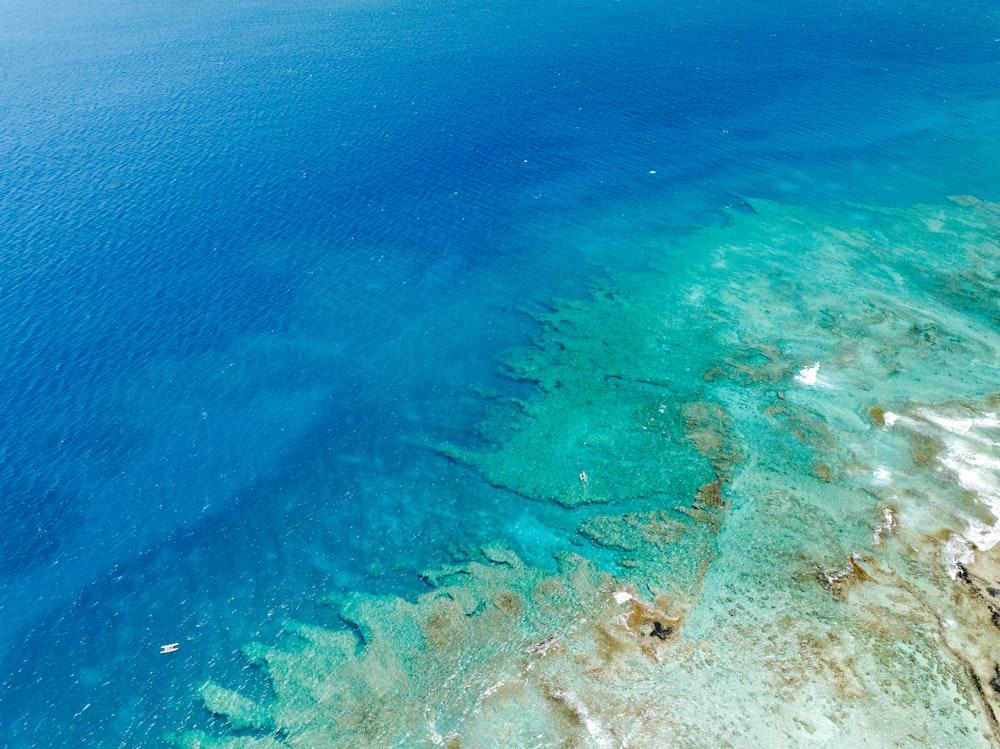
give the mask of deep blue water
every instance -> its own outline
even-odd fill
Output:
[[[206,718],[191,698],[199,680],[222,669],[249,680],[236,649],[290,613],[324,620],[314,598],[335,589],[417,590],[419,568],[459,552],[462,544],[506,534],[543,562],[565,523],[544,507],[523,506],[432,451],[437,442],[470,440],[483,405],[470,386],[509,387],[496,373],[504,349],[528,341],[535,327],[520,311],[559,295],[582,294],[595,274],[644,264],[646,238],[671,236],[718,218],[718,209],[746,194],[807,204],[849,199],[896,205],[966,192],[997,199],[996,162],[983,161],[984,146],[1000,127],[1000,14],[989,2],[747,3],[453,1],[61,2],[0,2],[0,653],[0,746],[156,746],[163,733]],[[159,658],[158,643],[182,640],[181,658]]]

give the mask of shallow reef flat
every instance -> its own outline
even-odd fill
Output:
[[[672,251],[697,260],[687,266],[608,276],[587,300],[556,302],[540,319],[545,329],[535,346],[508,354],[507,373],[533,386],[534,396],[502,403],[480,429],[488,449],[442,445],[444,454],[477,468],[487,481],[532,502],[546,502],[580,519],[574,550],[554,549],[555,569],[530,566],[501,538],[458,564],[424,572],[430,591],[415,600],[342,593],[330,597],[346,627],[338,631],[290,621],[278,643],[247,645],[246,654],[269,678],[272,694],[258,702],[212,682],[200,687],[205,707],[227,721],[219,733],[188,732],[173,739],[183,747],[743,747],[749,746],[1000,747],[1000,556],[995,552],[1000,511],[1000,207],[969,197],[957,197],[941,204],[886,210],[856,204],[822,213],[760,200],[685,238]]]

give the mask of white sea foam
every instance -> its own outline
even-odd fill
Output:
[[[928,409],[921,409],[917,412],[922,418],[952,434],[961,435],[967,435],[973,428],[982,429],[995,429],[1000,427],[1000,419],[996,413],[985,413],[972,417],[956,417],[944,415]],[[981,435],[973,433],[974,438],[981,441],[989,441]]]
[[[883,507],[882,512],[883,522],[876,527],[873,534],[874,538],[874,542],[876,546],[880,544],[886,535],[891,535],[895,532],[896,526],[896,521],[895,516],[891,508],[887,507]]]
[[[964,536],[957,534],[953,534],[944,544],[944,552],[946,560],[946,569],[947,573],[953,580],[958,578],[960,569],[960,565],[966,565],[972,562],[974,558],[974,553],[971,544]]]
[[[994,413],[958,417],[946,415],[927,409],[921,409],[918,413],[925,422],[946,432],[944,453],[939,457],[939,463],[955,477],[962,488],[973,495],[988,509],[995,519],[992,525],[975,518],[967,518],[965,530],[960,534],[953,534],[944,545],[948,573],[954,580],[960,572],[960,565],[972,563],[976,550],[988,550],[1000,543],[1000,456],[990,449],[996,444],[981,433],[983,429],[996,429],[1000,424]]]
[[[441,735],[436,726],[436,721],[432,717],[428,722],[427,727],[428,735],[428,739],[432,745],[439,746],[444,746],[445,739],[443,735]]]
[[[566,689],[557,689],[552,692],[552,696],[559,700],[575,713],[578,719],[584,726],[588,734],[594,741],[594,745],[602,749],[613,746],[614,742],[607,730],[599,721],[592,716],[586,706],[575,693]]]
[[[625,603],[633,599],[632,595],[626,591],[619,591],[621,590],[613,592],[612,596],[615,602],[620,605]]]
[[[887,486],[891,481],[892,474],[890,470],[883,466],[879,466],[873,473],[873,484],[877,486]]]
[[[477,705],[479,705],[483,700],[488,698],[494,694],[505,684],[505,680],[500,680],[483,691],[479,696],[477,700]]]
[[[810,366],[802,367],[795,376],[794,379],[801,384],[810,387],[819,387],[825,389],[834,389],[835,385],[826,377],[819,374],[821,365],[818,361]]]
[[[795,380],[800,383],[807,386],[813,386],[817,384],[818,374],[820,368],[820,364],[818,362],[810,366],[801,368],[799,372],[795,376]]]
[[[947,452],[941,459],[941,463],[955,474],[963,488],[976,493],[990,508],[996,514],[1000,514],[1000,474],[1000,458],[978,451],[967,440],[949,439],[947,446]]]
[[[977,519],[970,519],[969,524],[963,536],[963,537],[971,546],[983,551],[989,550],[1000,543],[1000,524],[989,525]]]

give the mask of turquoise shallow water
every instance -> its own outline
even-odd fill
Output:
[[[486,448],[441,444],[440,452],[476,470],[492,486],[548,508],[550,529],[576,522],[576,533],[544,539],[513,525],[497,540],[421,572],[429,590],[416,598],[334,591],[322,599],[340,621],[331,627],[287,618],[277,639],[247,643],[244,657],[269,680],[263,693],[211,680],[198,689],[205,708],[228,721],[226,730],[189,731],[177,740],[186,747],[408,745],[641,746],[991,746],[997,743],[996,630],[998,470],[996,260],[1000,205],[957,195],[942,204],[892,208],[850,204],[827,212],[752,199],[718,223],[661,247],[663,268],[611,274],[584,299],[564,300],[536,314],[544,329],[533,345],[508,352],[505,371],[534,390],[527,398],[492,397],[497,411],[479,424]],[[668,247],[704,258],[682,274],[672,267]],[[547,541],[557,568],[527,556]],[[912,268],[920,268],[928,283],[906,283]]]
[[[935,222],[972,221],[976,208],[947,203],[949,194],[997,200],[997,15],[986,4],[845,6],[459,3],[299,3],[45,5],[3,3],[0,54],[0,280],[4,334],[0,595],[4,660],[0,731],[4,746],[157,746],[191,728],[227,735],[197,694],[206,679],[269,705],[274,687],[239,651],[248,641],[293,646],[288,620],[377,633],[386,613],[360,614],[321,601],[359,591],[412,599],[431,590],[421,571],[474,558],[519,573],[454,595],[470,624],[505,590],[532,600],[531,585],[578,552],[671,620],[695,664],[750,649],[747,674],[784,674],[749,704],[736,696],[764,684],[705,669],[687,676],[675,654],[642,648],[641,684],[682,686],[694,705],[706,681],[751,713],[787,715],[740,735],[718,701],[717,723],[745,741],[800,741],[787,725],[803,720],[831,747],[855,740],[880,705],[903,719],[948,691],[890,699],[895,687],[874,690],[869,708],[850,707],[875,677],[861,666],[841,683],[848,718],[826,724],[782,699],[805,642],[827,637],[822,628],[770,653],[751,634],[766,609],[751,607],[738,629],[712,633],[768,547],[753,539],[763,522],[806,550],[777,565],[797,581],[859,577],[846,560],[856,551],[884,588],[859,586],[871,611],[895,575],[932,602],[946,599],[969,517],[990,525],[990,450],[963,447],[940,419],[973,419],[963,438],[990,447],[996,318],[989,222],[941,238]],[[466,642],[445,626],[443,642],[399,651],[422,704],[440,704],[438,735],[465,734],[468,746],[525,745],[527,734],[619,746],[629,734],[574,691],[575,667],[557,659],[544,680],[486,709],[455,696],[494,686],[465,655],[449,673],[434,658]],[[510,653],[547,642],[569,613],[607,603],[609,581],[589,587],[580,578],[545,611],[501,599],[517,626],[489,622]],[[417,745],[436,736],[401,697],[344,675],[381,730],[361,739],[349,719],[322,742]],[[941,645],[910,603],[895,603],[919,633],[893,634],[951,675],[950,648],[988,672],[989,659],[956,636]],[[867,548],[887,510],[926,565]],[[684,714],[673,705],[676,745],[745,745]],[[845,617],[838,585],[803,593],[816,623]],[[958,678],[955,693],[972,707],[942,713],[942,727],[972,731],[984,709]],[[590,634],[567,630],[560,646],[592,669]],[[602,701],[647,710],[608,676]],[[871,431],[873,407],[900,416],[887,432]],[[390,645],[375,644],[364,667],[394,662]],[[482,660],[506,675],[511,663],[483,646]],[[911,501],[926,490],[929,465],[939,505]],[[785,605],[778,589],[759,588],[755,600]],[[632,624],[650,642],[651,620],[639,610]],[[934,747],[942,734],[929,725],[913,732]],[[627,640],[603,665],[632,660]],[[818,361],[815,388],[795,378]],[[970,460],[987,478],[967,487]],[[528,567],[489,547],[504,542]],[[887,635],[857,622],[879,648]],[[817,521],[811,500],[837,510]],[[456,692],[453,674],[474,680]]]

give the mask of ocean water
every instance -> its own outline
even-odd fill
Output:
[[[303,746],[665,746],[784,745],[972,746],[1000,744],[988,678],[1000,652],[967,579],[975,556],[996,538],[997,456],[1000,12],[989,2],[727,3],[316,0],[128,3],[0,0],[0,636],[0,747],[208,745],[208,737]],[[428,634],[428,619],[444,597],[463,609],[459,620]],[[622,625],[599,636],[566,623],[604,616]],[[330,711],[315,690],[325,680],[343,685]],[[600,607],[633,605],[631,619]]]

